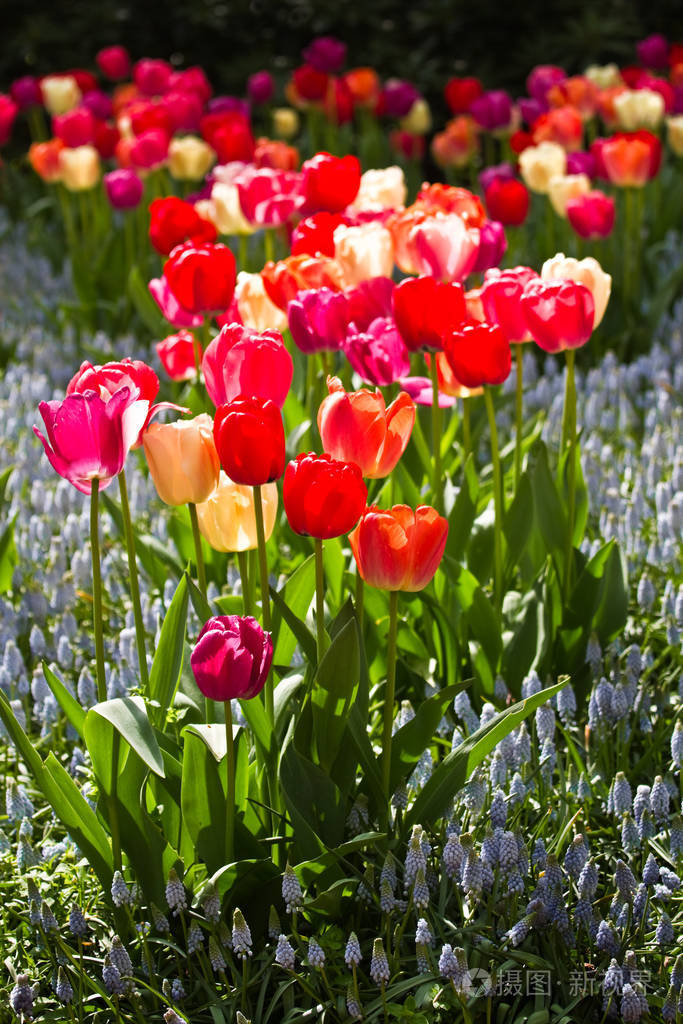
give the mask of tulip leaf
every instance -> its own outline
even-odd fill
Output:
[[[530,450],[528,458],[528,471],[533,493],[536,516],[547,550],[551,555],[561,576],[564,560],[565,537],[568,529],[565,508],[549,469],[547,448],[541,440],[535,442]]]
[[[360,679],[360,659],[358,629],[355,618],[351,618],[334,638],[319,664],[311,693],[315,747],[320,765],[325,771],[330,772],[346,730],[348,711],[355,701]]]
[[[50,668],[44,660],[42,666],[45,679],[59,705],[70,723],[76,731],[82,740],[84,737],[84,726],[86,711],[58,677]]]
[[[473,678],[444,688],[419,704],[414,718],[397,730],[392,739],[390,781],[390,792],[394,791],[402,779],[406,779],[431,743],[436,733],[437,727],[455,696],[474,682]]]
[[[543,607],[536,593],[532,591],[524,597],[514,632],[504,647],[501,663],[501,674],[511,692],[515,695],[519,694],[522,681],[531,669],[539,663],[545,644],[545,636]]]
[[[569,682],[568,676],[557,683],[520,702],[512,705],[496,715],[486,724],[464,740],[459,746],[449,753],[435,769],[406,815],[405,826],[409,828],[416,823],[431,823],[441,816],[475,769],[497,744],[540,706],[549,700]]]
[[[279,776],[281,788],[293,827],[296,856],[306,859],[311,859],[324,852],[325,846],[338,846],[343,839],[345,808],[340,791],[326,772],[297,750],[295,744],[296,723],[293,719],[284,741],[279,766]]]
[[[188,589],[188,594],[195,612],[203,625],[215,615],[209,603],[194,582],[186,569],[184,576]]]
[[[153,720],[160,729],[164,727],[168,710],[173,702],[182,670],[188,603],[187,577],[184,575],[180,580],[163,621],[158,645],[151,668],[149,686],[150,699],[159,705],[153,712]]]
[[[10,477],[15,467],[10,465],[0,472],[0,504],[5,504],[7,501],[7,489]]]
[[[582,470],[580,446],[578,440],[574,448],[575,496],[575,504],[574,525],[572,541],[573,547],[578,548],[583,538],[588,518],[588,494]],[[567,509],[569,504],[569,466],[571,449],[567,448],[560,461],[560,478],[562,482],[562,495]]]
[[[474,456],[470,454],[465,464],[462,482],[449,517],[449,527],[446,548],[447,554],[457,561],[463,560],[477,512],[477,506],[479,494],[479,483],[474,461]]]
[[[137,266],[132,266],[128,278],[128,294],[137,312],[145,325],[155,337],[164,337],[168,332],[169,325],[162,315],[159,307],[149,291],[147,282],[143,277],[140,270]]]
[[[18,561],[18,557],[14,537],[14,532],[16,517],[15,515],[7,524],[0,535],[0,593],[8,592],[11,589],[13,573]]]
[[[513,573],[524,551],[532,529],[534,520],[534,507],[532,490],[527,472],[521,475],[512,501],[506,512],[503,525],[503,529],[505,540],[505,573],[508,577]]]
[[[91,747],[93,720],[98,716],[108,721],[148,767],[153,772],[163,778],[165,773],[162,755],[147,714],[145,703],[140,697],[113,698],[97,704],[87,712],[85,719],[84,732],[89,751]]]
[[[133,521],[133,530],[135,543],[136,555],[141,565],[158,590],[163,591],[170,570],[177,579],[182,575],[182,566],[173,555],[170,549],[155,537],[141,532]],[[118,504],[105,492],[101,492],[100,499],[111,518],[120,536],[124,537],[124,530],[122,513]]]
[[[224,723],[205,724],[192,724],[186,727],[183,733],[192,732],[198,736],[210,751],[216,762],[219,762],[225,758],[227,750],[225,728]],[[236,739],[239,734],[241,727],[233,724],[233,739]]]
[[[276,729],[278,729],[286,712],[289,701],[296,691],[300,688],[304,681],[304,676],[301,672],[297,672],[290,675],[283,677],[275,688],[274,693],[274,706]],[[252,702],[244,702],[249,705]]]
[[[274,665],[285,665],[289,667],[298,642],[306,658],[312,662],[316,662],[316,641],[305,625],[305,619],[311,604],[315,590],[315,560],[312,554],[293,572],[280,591],[276,592],[271,588],[273,607]]]

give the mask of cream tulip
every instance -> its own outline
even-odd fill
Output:
[[[177,180],[184,181],[201,181],[216,160],[216,153],[204,140],[195,136],[190,135],[172,139],[169,145],[168,156],[168,165],[171,176]]]
[[[207,500],[197,505],[197,515],[200,532],[214,550],[224,552],[241,552],[257,548],[257,537],[253,487],[245,485],[236,484],[221,470],[218,485]],[[277,483],[268,483],[260,487],[264,517],[264,526],[266,542],[270,537],[276,521],[278,502]]]
[[[559,253],[543,264],[541,271],[541,277],[544,281],[563,280],[571,280],[585,286],[592,293],[595,309],[593,327],[597,327],[602,320],[610,297],[612,280],[611,276],[604,271],[598,261],[591,257],[578,260],[572,257],[565,257],[564,253]]]
[[[239,313],[245,326],[260,332],[271,329],[281,333],[287,329],[288,322],[286,313],[274,304],[265,290],[263,279],[260,273],[248,273],[243,271],[238,273],[235,291],[235,297]]]
[[[218,483],[220,466],[213,435],[213,420],[205,413],[190,419],[166,424],[154,423],[143,434],[143,445],[151,476],[161,500],[172,507],[190,503],[198,504],[207,500]]]
[[[404,207],[407,194],[407,190],[403,169],[397,166],[391,166],[386,168],[369,170],[362,174],[359,192],[349,208],[352,212],[371,211],[380,211],[386,209],[396,210]]]
[[[623,131],[631,132],[640,129],[656,129],[664,116],[665,104],[663,96],[658,92],[648,89],[626,90],[614,98],[613,102],[614,110],[618,125]]]
[[[588,193],[591,188],[591,182],[587,175],[583,174],[557,176],[551,179],[548,192],[549,198],[555,212],[562,218],[567,218],[566,207],[569,200],[577,198]]]
[[[100,157],[96,149],[90,145],[86,145],[73,148],[63,148],[59,154],[59,166],[62,182],[67,189],[74,192],[87,190],[95,186],[100,179],[101,171]]]
[[[357,226],[348,227],[341,225],[334,230],[335,259],[342,268],[344,282],[347,287],[356,285],[375,277],[392,277],[394,265],[394,248],[392,236],[389,230],[378,222],[374,221]]]
[[[523,181],[531,191],[542,194],[548,194],[550,182],[553,178],[564,175],[566,171],[567,159],[566,152],[559,144],[547,141],[541,143],[537,146],[529,147],[519,155],[519,168]]]
[[[52,116],[62,115],[77,107],[83,96],[75,78],[70,75],[54,75],[43,78],[40,83],[41,94],[46,108]]]

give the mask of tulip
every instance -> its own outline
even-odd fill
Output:
[[[513,119],[513,110],[510,96],[503,90],[493,90],[488,92],[484,92],[471,103],[469,110],[475,121],[484,129],[490,132],[503,131],[509,128]]]
[[[322,211],[309,217],[303,219],[297,224],[292,233],[291,250],[291,256],[304,254],[314,256],[319,255],[334,257],[335,251],[334,236],[334,230],[341,225],[348,223],[348,218],[341,214],[333,214]]]
[[[18,107],[22,110],[41,105],[43,101],[39,80],[33,76],[27,75],[13,81],[10,87],[10,94],[12,99]]]
[[[517,102],[518,108],[523,121],[530,127],[534,125],[543,114],[547,112],[547,106],[532,98],[522,97]]]
[[[513,178],[507,179],[496,177],[486,189],[484,195],[486,206],[490,217],[504,225],[519,226],[525,221],[529,211],[530,199],[528,190],[523,183]]]
[[[552,178],[549,183],[548,193],[551,205],[559,217],[566,218],[566,208],[569,201],[586,194],[590,191],[590,182],[587,176],[583,174],[563,175]]]
[[[322,36],[313,40],[309,46],[303,50],[302,55],[306,62],[317,70],[331,74],[335,74],[340,71],[346,60],[346,54],[347,48],[345,43],[331,36]]]
[[[432,140],[431,147],[432,156],[437,164],[444,169],[466,167],[479,151],[478,128],[473,119],[470,115],[460,115],[447,123],[445,131],[435,134]]]
[[[293,138],[298,134],[300,125],[299,116],[293,108],[275,108],[272,113],[273,127],[273,132],[276,137],[287,140]]]
[[[450,330],[455,328],[466,318],[464,288],[458,283],[442,283],[431,277],[404,280],[394,288],[392,299],[394,316],[398,330],[406,346],[411,352],[426,349],[437,350],[443,347],[443,337]]]
[[[405,116],[420,96],[414,85],[406,80],[398,79],[388,79],[382,89],[377,112],[390,118],[400,118]]]
[[[128,147],[128,160],[132,166],[142,170],[153,170],[159,168],[166,162],[168,155],[169,139],[167,134],[163,130],[151,129],[140,134],[131,141]],[[120,142],[115,153],[118,157]]]
[[[339,212],[347,207],[357,196],[360,186],[361,174],[359,161],[355,156],[349,155],[338,158],[322,151],[302,165],[303,181],[303,191],[305,199],[304,210],[306,214],[313,213],[323,210],[333,213]]]
[[[238,234],[243,235],[251,234],[254,229],[244,215],[241,208],[239,192],[235,184],[216,181],[212,186],[210,203],[211,211],[209,218],[221,234],[228,235]],[[197,203],[194,209],[204,217],[203,206],[201,211]]]
[[[69,191],[83,191],[94,187],[100,179],[101,165],[99,155],[94,147],[86,145],[72,149],[64,148],[59,151],[60,180]]]
[[[82,95],[74,75],[60,75],[46,76],[40,80],[40,86],[43,103],[50,114],[55,115],[63,114],[76,107],[81,100]]]
[[[263,279],[259,273],[252,274],[241,271],[237,276],[235,295],[238,311],[244,326],[260,332],[270,329],[282,333],[288,326],[287,315],[271,301],[265,290]]]
[[[275,263],[268,261],[261,272],[266,292],[272,301],[282,310],[286,310],[290,301],[296,298],[299,291],[326,288],[335,291],[343,291],[344,283],[341,268],[335,260],[322,256],[311,256],[300,254]]]
[[[348,319],[359,331],[366,331],[376,318],[392,316],[392,296],[395,285],[391,277],[375,277],[362,282],[345,292],[348,303]]]
[[[206,501],[218,483],[220,464],[213,437],[213,427],[211,419],[206,413],[192,419],[166,424],[153,423],[143,436],[143,446],[151,475],[160,498],[165,504],[176,507],[185,504],[195,504]]]
[[[98,66],[102,73],[108,78],[114,81],[126,79],[129,76],[131,68],[131,61],[127,50],[122,46],[115,45],[103,49],[98,52],[95,59]]]
[[[667,139],[669,146],[674,154],[678,157],[683,157],[683,115],[679,115],[667,118]]]
[[[384,168],[367,170],[361,177],[359,190],[354,200],[349,206],[349,212],[359,213],[364,211],[377,212],[402,208],[405,202],[407,191],[404,172],[399,166],[391,166]]]
[[[415,406],[408,393],[402,392],[387,409],[381,393],[363,389],[357,392],[347,393],[338,377],[328,377],[327,382],[329,395],[322,402],[318,413],[317,422],[324,450],[334,458],[343,461],[353,461],[360,466],[363,476],[372,479],[384,478],[393,470],[407,446],[415,419]]]
[[[385,796],[389,796],[392,732],[394,708],[398,590],[415,592],[424,588],[434,576],[444,552],[448,531],[448,522],[431,506],[421,506],[415,511],[404,505],[398,505],[386,511],[371,505],[364,513],[349,539],[360,577],[369,584],[389,591],[390,595],[387,677],[383,711],[382,771]]]
[[[595,310],[593,295],[585,285],[572,280],[558,280],[546,281],[539,279],[528,282],[521,299],[523,312],[534,341],[547,352],[554,353],[583,346],[589,339],[593,329]]]
[[[372,278],[391,277],[394,265],[394,251],[391,233],[378,222],[374,221],[354,227],[338,226],[334,232],[335,258],[341,267],[345,283],[349,286],[354,286]]]
[[[199,245],[189,242],[176,246],[164,266],[163,274],[182,307],[192,313],[205,315],[226,310],[232,301],[236,280],[235,257],[226,245],[208,243]]]
[[[300,350],[308,354],[315,352],[341,349],[344,344],[346,337],[348,322],[348,304],[344,294],[325,288],[314,290],[306,290],[298,292],[297,297],[288,303],[287,312],[289,326],[294,342]]]
[[[480,199],[467,189],[438,183],[422,185],[413,208],[424,210],[431,214],[435,213],[456,214],[461,218],[468,228],[480,228],[486,219],[486,213]]]
[[[222,468],[233,482],[254,487],[275,481],[283,474],[285,461],[285,441],[282,417],[278,406],[270,400],[240,395],[231,401],[218,407],[214,422],[214,440]]]
[[[414,226],[410,231],[409,244],[412,248],[414,263],[419,274],[427,274],[441,281],[461,281],[470,273],[476,262],[480,241],[480,230],[476,228],[468,228],[463,219],[457,214],[443,214],[437,213]]]
[[[165,277],[150,279],[148,286],[150,293],[159,307],[164,318],[175,327],[201,327],[204,321],[202,316],[191,313],[183,308],[170,288]]]
[[[226,863],[231,863],[234,856],[235,760],[231,699],[247,700],[256,697],[262,690],[269,676],[273,655],[272,634],[263,631],[255,618],[232,615],[213,617],[203,626],[191,655],[191,665],[198,687],[208,701],[217,700],[225,702],[226,772],[227,777],[225,855]]]
[[[239,395],[251,396],[271,400],[279,407],[283,407],[293,376],[293,362],[280,333],[273,330],[258,332],[237,324],[231,324],[223,327],[207,348],[202,361],[202,367],[207,391],[214,405],[218,406],[231,401]]]
[[[119,169],[105,174],[103,180],[108,201],[114,209],[123,210],[133,209],[139,205],[144,189],[143,183],[137,173],[131,169]]]
[[[475,388],[485,385],[499,385],[507,379],[511,368],[511,353],[510,344],[501,328],[496,324],[469,322],[447,333],[444,338],[444,350],[449,364],[457,379],[468,388]]]
[[[61,139],[68,148],[74,148],[94,143],[95,117],[87,108],[83,106],[53,118],[53,131],[55,136]]]
[[[623,80],[618,66],[614,63],[609,63],[605,65],[591,65],[585,69],[584,76],[592,82],[599,90],[603,90],[623,84]]]
[[[646,67],[657,70],[662,70],[667,68],[669,60],[669,43],[665,36],[658,34],[653,34],[642,40],[636,45],[636,49],[639,61]]]
[[[253,487],[234,483],[221,471],[218,485],[206,501],[197,505],[197,513],[200,531],[211,547],[220,552],[243,552],[257,548],[257,538]],[[278,491],[275,483],[268,483],[262,489],[265,538],[270,539],[276,522],[278,503]]]
[[[325,97],[330,84],[330,78],[328,73],[317,69],[308,64],[304,64],[294,70],[292,75],[291,90],[287,90],[287,98],[297,106],[304,107],[311,103],[320,103]]]
[[[479,79],[471,77],[458,78],[453,76],[446,84],[444,91],[444,96],[452,114],[464,114],[469,112],[473,102],[483,94],[483,87]]]
[[[616,135],[604,142],[601,152],[604,168],[609,181],[616,186],[625,188],[642,187],[650,180],[654,155],[656,147],[644,138],[632,134],[630,135]]]
[[[238,191],[241,210],[249,223],[256,226],[265,228],[276,227],[286,223],[301,209],[304,199],[301,191],[302,179],[298,172],[284,171],[268,168],[246,168],[233,181]]]
[[[343,535],[353,529],[364,510],[367,496],[367,489],[363,481],[361,470],[355,463],[336,460],[327,454],[302,453],[289,463],[285,472],[283,488],[283,500],[289,524],[295,532],[319,539],[325,539]]]
[[[256,106],[261,106],[271,101],[275,91],[275,84],[272,76],[269,71],[263,70],[250,75],[247,81],[247,94],[251,103]]]
[[[625,90],[614,99],[614,109],[619,129],[629,132],[642,128],[656,130],[665,114],[665,101],[660,93],[646,88],[637,90]]]
[[[61,179],[61,168],[59,158],[60,151],[65,147],[60,139],[52,139],[42,143],[34,143],[29,147],[28,158],[33,170],[47,183],[55,183]]]
[[[480,229],[480,243],[475,264],[472,269],[476,273],[481,273],[498,266],[507,249],[507,241],[503,224],[494,220],[487,220]]]
[[[254,155],[254,164],[258,169],[265,168],[290,172],[297,171],[300,163],[300,156],[296,147],[290,146],[283,141],[264,138],[257,138]]]
[[[413,135],[425,135],[431,130],[432,122],[431,111],[425,99],[419,96],[414,102],[407,114],[402,117],[399,122],[399,126],[401,130]]]
[[[116,148],[120,141],[120,134],[117,127],[101,121],[95,121],[95,131],[93,143],[99,154],[102,159],[107,160],[111,159],[115,155]]]
[[[559,145],[567,152],[581,149],[583,138],[583,122],[580,114],[571,106],[563,106],[543,113],[532,126],[532,140],[536,146],[548,143]]]
[[[551,65],[539,65],[532,70],[526,80],[527,91],[531,97],[542,103],[546,102],[547,94],[552,87],[558,83],[563,81],[567,76],[563,68]]]
[[[566,173],[569,175],[577,175],[582,174],[591,179],[596,176],[596,161],[594,155],[589,152],[580,150],[567,154],[567,160]]]
[[[135,64],[133,71],[133,79],[140,93],[146,96],[160,95],[167,91],[173,72],[172,66],[165,61],[157,59],[142,59]]]
[[[168,151],[169,165],[169,171],[172,177],[181,181],[202,181],[216,159],[216,154],[208,144],[196,136],[188,135],[181,138],[175,138],[171,140]]]
[[[378,386],[387,386],[404,377],[410,371],[410,356],[393,320],[386,317],[378,317],[361,330],[354,330],[355,325],[351,324],[346,339],[344,350],[351,367],[364,380]]]
[[[155,345],[156,351],[166,372],[172,381],[186,381],[194,378],[196,371],[196,359],[201,360],[202,356],[201,347],[193,334],[186,330],[181,330],[177,334],[169,335]]]
[[[579,237],[592,240],[609,237],[613,229],[615,218],[615,200],[597,189],[567,202],[566,212],[569,223]]]
[[[598,261],[591,257],[580,260],[565,257],[563,253],[558,253],[555,257],[544,262],[540,276],[543,281],[570,280],[585,286],[592,295],[594,306],[593,331],[602,320],[610,297],[612,280],[611,276],[604,272]]]
[[[548,194],[551,179],[564,174],[566,169],[566,153],[561,146],[553,142],[543,142],[538,145],[526,149],[520,154],[519,163],[520,172],[524,182],[531,191],[542,194]]]
[[[95,120],[95,126],[112,118],[113,114],[113,106],[111,98],[105,93],[98,89],[85,94],[82,101],[80,109],[86,109],[92,114]]]

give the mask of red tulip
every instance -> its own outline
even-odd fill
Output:
[[[507,226],[519,226],[525,221],[529,211],[530,201],[529,193],[525,185],[517,179],[509,179],[495,178],[486,190],[484,197],[489,217]]]
[[[297,96],[301,100],[314,102],[322,100],[326,94],[329,82],[329,76],[326,72],[316,69],[307,63],[294,70],[292,77],[293,86]]]
[[[322,210],[334,213],[342,211],[355,199],[360,187],[361,171],[358,159],[354,156],[336,157],[322,151],[302,165],[303,179],[303,191],[305,198],[305,213],[315,213]]]
[[[227,246],[220,244],[197,245],[189,242],[175,247],[164,267],[163,273],[172,291],[183,308],[193,313],[207,314],[226,310],[232,301],[236,280],[235,258]]]
[[[9,140],[14,122],[19,111],[19,107],[10,96],[4,94],[0,94],[0,144],[3,144]]]
[[[442,348],[444,335],[459,326],[466,318],[465,296],[463,286],[457,283],[441,283],[430,277],[403,280],[394,290],[392,298],[394,316],[398,330],[406,346],[411,352],[426,349],[438,350]]]
[[[414,510],[405,505],[397,505],[388,510],[381,510],[375,506],[368,507],[348,539],[362,579],[371,586],[387,590],[416,592],[426,587],[436,572],[444,552],[448,531],[448,523],[432,506],[421,506]]]
[[[142,59],[135,64],[133,71],[133,79],[140,93],[146,96],[162,95],[168,88],[173,72],[171,65],[160,59]]]
[[[446,335],[444,339],[444,352],[451,368],[458,380],[468,388],[474,388],[485,385],[499,385],[507,379],[511,368],[511,347],[499,325],[473,321],[468,323]]]
[[[273,647],[271,634],[264,631],[254,618],[232,615],[213,617],[207,621],[200,633],[191,655],[191,665],[199,691],[210,700],[220,701],[252,699],[260,693],[264,686],[270,670],[273,656]]]
[[[289,257],[276,263],[270,261],[265,264],[261,273],[266,293],[273,303],[284,311],[300,291],[327,288],[336,291],[342,291],[344,286],[343,276],[340,265],[333,259],[323,256],[310,256],[303,254]]]
[[[200,120],[200,132],[205,141],[215,150],[220,164],[236,161],[250,162],[254,156],[255,145],[248,118],[241,112],[234,110],[207,114]]]
[[[453,76],[447,83],[444,89],[444,96],[451,111],[454,115],[468,113],[472,104],[483,92],[483,87],[479,79],[471,77],[458,78]]]
[[[149,237],[155,249],[163,255],[169,255],[176,246],[188,241],[198,244],[215,241],[217,234],[215,226],[200,216],[191,204],[172,195],[171,197],[155,199],[150,205],[150,220]]]
[[[521,300],[524,314],[532,337],[541,348],[552,353],[582,346],[589,340],[594,326],[595,306],[593,296],[587,287],[572,280],[545,281],[538,279],[530,282],[526,287]]]
[[[372,479],[386,477],[394,468],[407,446],[415,419],[415,405],[407,392],[402,392],[387,409],[381,391],[371,392],[365,389],[347,393],[338,377],[327,377],[328,395],[320,405],[317,421],[324,450],[337,460],[357,462],[364,476]]]
[[[339,461],[326,454],[302,453],[289,463],[285,472],[283,487],[283,501],[290,526],[297,533],[323,539],[339,536],[349,532],[358,521],[366,505],[367,491],[360,468],[354,463]]]
[[[395,285],[392,279],[387,277],[375,277],[361,282],[354,287],[347,290],[345,294],[348,302],[348,320],[360,331],[366,331],[377,318],[388,318],[392,316],[392,297]]]
[[[326,211],[322,211],[300,221],[293,231],[291,247],[291,255],[307,254],[312,256],[321,255],[335,257],[335,248],[333,236],[335,228],[349,223],[348,218],[339,213],[335,214]]]
[[[279,407],[271,400],[241,395],[229,402],[218,407],[214,421],[214,441],[223,470],[233,482],[242,485],[257,486],[275,481],[283,474],[285,463],[285,438],[282,418]]]
[[[202,366],[207,391],[214,405],[219,406],[241,395],[271,400],[279,407],[283,407],[293,376],[293,362],[280,333],[273,330],[258,332],[238,324],[231,324],[223,327],[217,337],[209,344],[203,357]]]
[[[492,269],[486,272],[484,284],[479,292],[486,321],[500,326],[509,344],[531,341],[531,335],[521,305],[521,298],[525,287],[530,281],[538,278],[538,274],[529,267],[517,267],[507,270]]]
[[[201,362],[202,354],[201,347],[193,334],[186,330],[181,330],[176,334],[170,335],[155,345],[156,351],[166,372],[172,381],[184,381],[193,379],[196,371],[195,362],[195,353]]]
[[[598,190],[594,190],[567,202],[566,210],[569,223],[579,237],[592,240],[608,237],[613,230],[615,219],[615,200]]]

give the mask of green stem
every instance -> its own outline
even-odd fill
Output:
[[[502,604],[502,490],[501,471],[495,415],[492,392],[489,386],[484,385],[484,394],[490,433],[492,465],[493,469],[494,525],[494,602],[499,611]]]
[[[267,632],[271,631],[271,617],[265,532],[261,488],[261,485],[254,485],[253,490],[259,565],[263,627]],[[264,688],[266,709],[271,727],[274,726],[274,699],[272,673],[271,668]]]
[[[471,397],[463,397],[462,402],[463,447],[463,464],[466,462],[472,450],[471,435]]]
[[[242,587],[243,609],[245,616],[253,616],[253,603],[248,568],[248,555],[247,551],[238,551],[238,563]]]
[[[388,801],[390,794],[391,751],[396,669],[396,650],[398,611],[398,591],[390,591],[389,596],[389,626],[387,656],[387,675],[383,714],[383,753],[382,757],[383,773],[383,786],[385,797]]]
[[[104,659],[104,647],[102,601],[102,592],[100,558],[98,513],[99,507],[99,479],[92,480],[91,493],[90,528],[92,563],[93,589],[93,611],[95,642],[97,689],[98,702],[104,702],[107,698]]]
[[[545,196],[543,200],[545,204],[546,234],[547,253],[542,254],[544,259],[548,259],[555,254],[555,224],[554,219],[555,215],[552,205],[548,196]]]
[[[324,575],[323,552],[323,541],[319,538],[315,538],[316,595],[316,612],[317,644],[318,664],[322,659],[326,648],[325,637],[324,612]]]
[[[144,628],[142,616],[139,582],[136,560],[135,541],[129,506],[125,469],[122,469],[118,477],[130,580],[130,589],[133,608],[140,678],[143,691],[148,695],[149,681],[146,653]]]
[[[238,252],[239,270],[248,271],[248,236],[243,233],[238,235]]]
[[[433,455],[433,484],[432,488],[434,505],[441,512],[442,500],[441,440],[442,418],[439,403],[438,373],[436,353],[432,353],[430,360],[430,372],[432,383],[432,433]]]
[[[563,419],[563,439],[562,456],[565,452],[565,446],[568,446],[568,526],[565,547],[565,573],[563,589],[563,595],[565,606],[569,597],[572,577],[572,559],[575,510],[576,474],[576,397],[575,374],[575,349],[567,349],[566,354],[566,374]]]
[[[357,568],[355,599],[356,616],[358,621],[359,627],[362,631],[364,616],[364,581]]]
[[[517,343],[514,347],[515,351],[516,367],[516,423],[515,446],[514,476],[515,482],[515,490],[517,489],[521,473],[522,456],[523,412],[523,344]]]
[[[274,237],[271,229],[267,228],[264,231],[264,262],[270,262],[274,261],[275,254],[274,249]]]
[[[196,506],[194,503],[188,503],[192,529],[197,569],[198,581],[198,585],[203,597],[206,599],[207,593],[206,575],[199,528]]]
[[[225,864],[231,864],[234,860],[235,805],[235,759],[232,712],[230,699],[224,702],[225,716],[226,758],[227,786],[226,797],[225,857]]]

